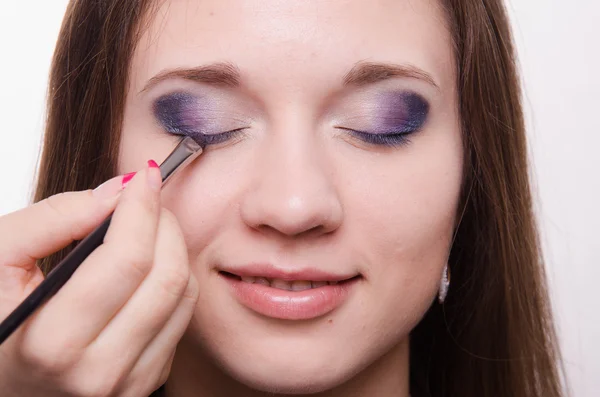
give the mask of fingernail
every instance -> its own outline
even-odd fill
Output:
[[[125,174],[122,178],[121,186],[123,190],[124,189],[128,183],[129,183],[136,173],[137,172],[130,172],[132,173]]]
[[[148,183],[151,188],[156,191],[160,191],[162,184],[162,179],[159,167],[157,163],[153,160],[148,160],[148,171],[147,175],[148,179]]]
[[[100,198],[109,198],[118,195],[121,190],[121,186],[120,181],[122,177],[118,176],[110,179],[106,181],[97,187],[92,191],[93,196]]]

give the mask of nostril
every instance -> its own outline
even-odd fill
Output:
[[[341,203],[336,190],[329,184],[328,177],[321,181],[306,178],[306,170],[302,170],[302,175],[295,175],[299,168],[312,168],[299,164],[295,164],[293,171],[284,165],[276,165],[276,173],[282,173],[280,178],[273,179],[273,175],[263,178],[259,184],[245,194],[240,205],[240,214],[244,223],[251,229],[261,233],[275,237],[282,236],[292,237],[305,236],[316,237],[333,232],[340,226],[343,219],[343,213]]]
[[[329,230],[321,224],[315,226],[309,227],[297,227],[294,225],[290,225],[288,228],[284,225],[278,225],[278,227],[266,224],[261,224],[252,228],[264,234],[283,235],[296,238],[300,237],[317,236],[327,234],[331,232],[336,229]]]

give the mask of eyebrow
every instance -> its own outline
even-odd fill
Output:
[[[182,68],[166,70],[151,78],[140,92],[146,91],[165,80],[178,78],[196,82],[225,87],[237,87],[240,85],[241,75],[239,68],[234,64],[225,62],[190,68]],[[362,86],[382,81],[396,77],[414,78],[425,82],[440,90],[432,76],[423,70],[412,65],[399,65],[395,64],[367,62],[361,61],[354,65],[350,71],[344,76],[343,83],[346,86]]]
[[[238,67],[231,63],[216,63],[208,65],[191,68],[183,68],[167,70],[160,73],[149,80],[141,91],[142,92],[149,90],[154,86],[165,80],[178,78],[196,82],[225,87],[236,87],[240,85],[240,72]]]
[[[402,65],[383,63],[363,62],[359,62],[344,76],[344,85],[350,85],[361,86],[378,82],[397,77],[414,78],[425,82],[440,90],[432,76],[423,70],[412,65]]]

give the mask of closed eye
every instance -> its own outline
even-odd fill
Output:
[[[240,128],[215,134],[204,134],[200,133],[188,134],[183,134],[190,136],[197,142],[204,147],[213,145],[217,145],[238,139],[238,140],[242,138],[244,133],[247,128],[245,126],[244,128]]]
[[[415,130],[406,132],[378,133],[371,133],[338,126],[337,128],[345,131],[351,136],[371,145],[393,147],[398,147],[410,144],[410,136],[419,130]]]

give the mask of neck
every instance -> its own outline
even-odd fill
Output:
[[[184,339],[180,342],[166,386],[166,397],[224,397],[235,396],[258,397],[282,397],[286,395],[259,391],[250,388],[231,377],[215,364],[200,347],[193,345]],[[394,348],[344,383],[322,392],[309,395],[313,397],[365,397],[369,396],[388,397],[409,397],[409,342],[407,337],[398,344]],[[300,397],[308,395],[294,394],[294,397]]]

